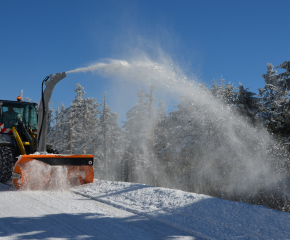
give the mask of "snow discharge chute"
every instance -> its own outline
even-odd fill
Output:
[[[67,187],[74,185],[79,185],[87,183],[92,183],[94,179],[94,171],[93,169],[94,155],[66,155],[60,154],[47,143],[47,123],[49,103],[55,85],[61,80],[66,77],[66,72],[52,74],[44,79],[42,83],[42,98],[37,112],[37,103],[25,102],[19,96],[16,101],[0,100],[0,182],[5,183],[12,177],[14,185],[16,189],[30,190],[43,189],[51,189]],[[46,87],[43,92],[44,83]],[[16,147],[14,143],[17,143]]]

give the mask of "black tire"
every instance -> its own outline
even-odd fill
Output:
[[[59,154],[58,150],[54,149],[50,148],[52,149],[47,149],[47,153],[58,154]]]
[[[0,149],[0,183],[5,183],[11,179],[13,168],[14,163],[13,158],[12,151],[10,147],[8,146],[1,146]]]

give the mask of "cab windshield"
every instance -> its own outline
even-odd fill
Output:
[[[22,121],[25,125],[29,127],[33,130],[36,130],[37,126],[37,115],[36,110],[34,104],[16,103],[7,103],[3,102],[2,109],[0,118],[0,122],[3,123],[5,128],[10,128],[18,125],[19,121]]]

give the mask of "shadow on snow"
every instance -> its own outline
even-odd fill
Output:
[[[86,239],[100,239],[105,240],[122,239],[126,240],[143,239],[177,239],[181,238],[186,239],[197,239],[187,232],[173,228],[163,223],[140,216],[136,215],[125,218],[111,218],[103,216],[100,214],[64,214],[54,214],[41,217],[5,217],[0,219],[0,237],[19,239],[44,239],[49,238]]]

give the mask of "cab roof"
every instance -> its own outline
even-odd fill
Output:
[[[15,104],[28,105],[30,104],[31,105],[39,105],[37,103],[29,102],[22,101],[18,101],[4,100],[0,100],[0,102],[8,104],[7,103]]]

